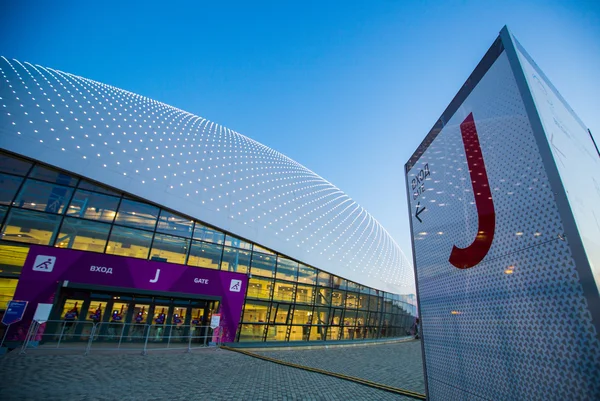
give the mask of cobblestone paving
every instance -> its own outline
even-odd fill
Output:
[[[317,349],[274,351],[252,351],[252,352],[280,360],[306,366],[318,368],[350,376],[358,377],[379,383],[425,394],[422,362],[421,345],[420,341],[411,340],[406,342],[365,346],[332,348],[326,349]]]
[[[405,397],[332,377],[276,364],[225,350],[206,349],[187,354],[176,351],[151,353],[145,357],[135,353],[97,353],[86,356],[79,354],[30,353],[20,356],[14,352],[0,358],[0,399],[7,400],[248,400],[256,401],[281,400],[411,400]],[[411,369],[398,369],[405,365],[417,366],[420,373],[420,356],[416,351],[418,343],[411,343],[335,349],[281,351],[264,353],[272,357],[280,355],[309,363],[325,362],[326,358],[340,358],[341,360],[321,367],[326,369],[332,366],[354,365],[359,363],[364,377],[380,381]],[[397,379],[388,384],[408,388],[407,383]],[[368,369],[381,370],[379,374],[365,374]],[[417,355],[419,360],[406,360]],[[420,390],[416,384],[413,389]]]

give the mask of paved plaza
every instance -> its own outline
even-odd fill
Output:
[[[192,351],[189,355],[180,351],[156,352],[143,356],[136,353],[117,353],[99,352],[88,355],[42,351],[29,351],[27,355],[19,355],[14,352],[0,358],[0,392],[2,400],[304,400],[409,400],[409,398],[326,375],[315,373],[262,360],[231,351],[210,348]],[[259,351],[262,355],[295,363],[362,378],[418,392],[424,393],[419,341],[407,342],[364,346],[276,351]]]

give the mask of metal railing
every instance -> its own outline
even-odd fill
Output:
[[[164,324],[158,325],[132,323],[71,321],[56,320],[43,323],[32,322],[19,353],[24,354],[29,350],[83,350],[85,356],[93,350],[104,351],[139,351],[145,356],[149,351],[168,350],[183,350],[190,352],[195,349],[221,345],[223,332],[220,327],[213,329],[208,326]]]

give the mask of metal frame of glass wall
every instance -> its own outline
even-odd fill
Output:
[[[5,153],[0,151],[0,229],[2,243],[0,248],[0,287],[3,279],[12,280],[8,287],[14,286],[28,250],[15,243],[26,243],[89,251],[249,274],[249,284],[237,339],[241,341],[314,341],[395,337],[408,334],[416,314],[416,306],[401,301],[400,296],[366,287],[304,264],[198,221],[69,173]]]

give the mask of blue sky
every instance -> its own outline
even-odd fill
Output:
[[[505,23],[599,140],[600,136],[600,2],[596,1],[312,1],[130,2],[2,1],[0,5],[0,54],[66,71],[148,96],[217,122],[253,138],[295,159],[341,188],[376,217],[410,257],[410,240],[403,171],[403,166],[492,43]]]

